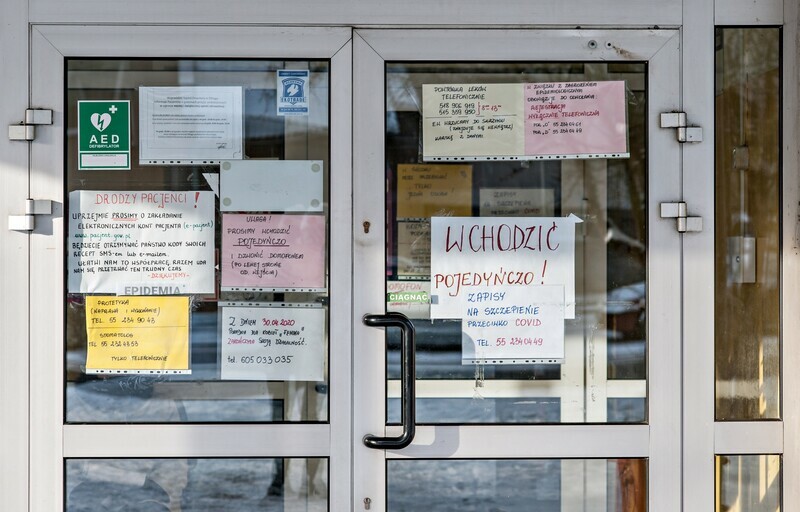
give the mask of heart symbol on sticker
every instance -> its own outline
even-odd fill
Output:
[[[111,117],[109,113],[104,113],[101,115],[97,113],[93,113],[90,118],[91,122],[96,129],[101,132],[105,130],[111,122]]]

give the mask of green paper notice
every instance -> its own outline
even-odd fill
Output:
[[[78,102],[78,170],[130,170],[130,100],[83,100]]]

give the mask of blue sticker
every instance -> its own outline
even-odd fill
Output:
[[[309,112],[308,90],[309,80],[309,70],[277,70],[277,87],[278,91],[277,104],[277,115],[282,116],[307,116]]]

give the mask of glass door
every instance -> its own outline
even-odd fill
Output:
[[[476,510],[680,510],[681,446],[680,239],[673,222],[659,219],[659,203],[680,199],[680,150],[673,133],[658,127],[659,114],[679,108],[679,53],[677,31],[433,31],[357,30],[354,43],[354,368],[354,501],[356,510]]]
[[[40,319],[31,325],[32,369],[39,383],[32,392],[31,471],[41,492],[31,493],[31,510],[238,510],[309,511],[344,510],[350,503],[350,321],[350,127],[350,29],[191,28],[187,27],[43,27],[32,30],[32,102],[54,108],[54,123],[31,149],[31,192],[35,198],[55,198],[54,216],[32,235],[31,293]]]

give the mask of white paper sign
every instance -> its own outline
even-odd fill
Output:
[[[67,241],[68,263],[68,292],[73,293],[116,293],[120,285],[148,290],[139,294],[203,294],[214,293],[214,253],[215,213],[213,192],[183,191],[81,191],[69,192],[69,221]]]
[[[318,160],[307,161],[299,160],[282,161],[276,160],[243,160],[239,161],[222,162],[220,169],[220,211],[323,212],[323,162]]]
[[[228,306],[221,308],[221,324],[222,328],[221,345],[221,380],[245,380],[324,381],[326,310],[320,307],[291,307],[272,305],[256,304],[248,307]]]
[[[467,294],[463,303],[462,330],[462,363],[467,364],[501,364],[562,363],[564,356],[564,287],[560,285],[534,285],[525,287],[519,286],[505,286],[489,287],[482,291]]]
[[[243,158],[242,140],[243,124],[242,87],[186,87],[139,87],[140,164],[196,164]]]
[[[575,312],[575,223],[582,220],[573,215],[566,217],[432,217],[431,225],[431,318],[462,318],[462,300],[471,293],[483,292],[490,287],[504,286],[563,285],[565,294],[565,318],[574,318]]]

